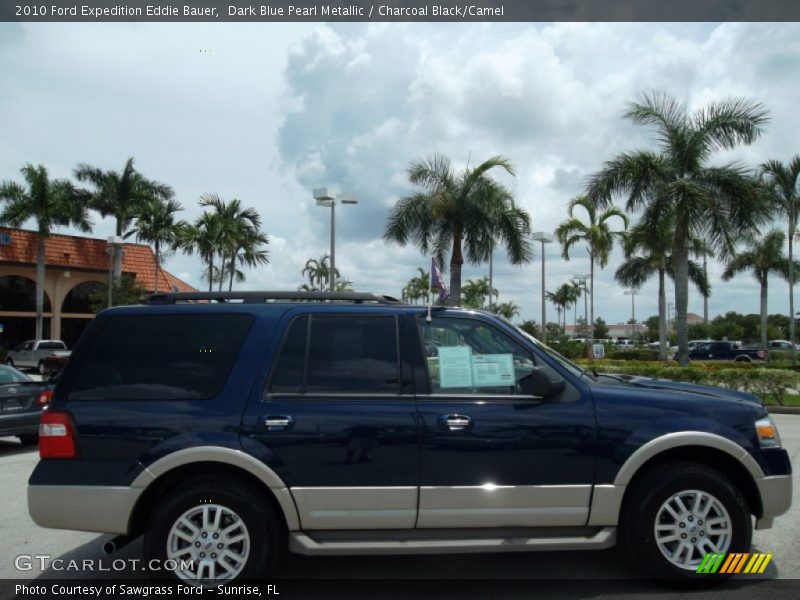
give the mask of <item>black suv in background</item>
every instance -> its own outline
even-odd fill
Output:
[[[449,307],[423,308],[403,304],[387,296],[349,293],[248,292],[155,295],[146,306],[118,307],[101,312],[81,338],[63,372],[41,424],[40,460],[29,481],[29,511],[40,526],[113,533],[116,548],[143,534],[146,560],[174,560],[174,577],[200,584],[267,575],[283,549],[307,555],[426,553],[601,549],[622,542],[637,562],[657,577],[693,580],[706,553],[748,552],[753,527],[766,528],[791,505],[791,467],[776,427],[757,397],[716,388],[641,379],[628,381],[583,370],[506,321],[486,312]]]

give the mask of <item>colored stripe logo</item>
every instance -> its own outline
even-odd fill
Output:
[[[736,574],[740,573],[751,574],[763,574],[773,557],[773,553],[710,553],[705,555],[696,572],[714,574],[714,573],[727,574]]]

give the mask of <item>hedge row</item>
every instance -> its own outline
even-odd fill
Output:
[[[784,398],[787,393],[787,388],[800,389],[800,373],[795,371],[774,369],[753,366],[732,368],[707,369],[695,366],[685,367],[666,366],[662,363],[643,365],[605,365],[598,361],[594,364],[597,371],[612,374],[638,376],[716,386],[752,393],[762,398],[769,395],[780,405],[784,405]]]

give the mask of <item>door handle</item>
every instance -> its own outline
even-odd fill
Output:
[[[472,419],[468,416],[456,414],[450,414],[448,415],[441,415],[439,418],[439,423],[442,428],[451,431],[463,431],[472,427]]]
[[[293,418],[290,416],[276,415],[273,415],[266,417],[264,423],[268,431],[282,431],[290,429],[293,425]]]

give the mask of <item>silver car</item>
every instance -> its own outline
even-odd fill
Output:
[[[56,351],[60,351],[67,350],[65,343],[59,340],[29,340],[19,345],[7,353],[6,364],[19,368],[36,368],[42,374],[44,374],[44,359]]]

